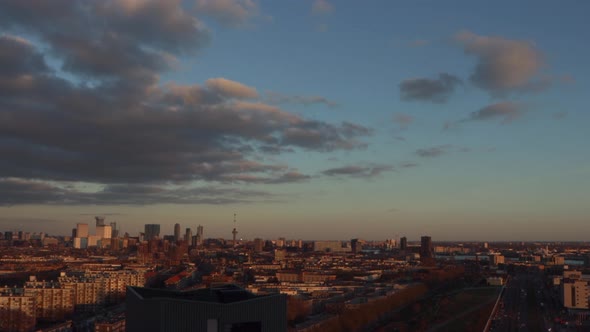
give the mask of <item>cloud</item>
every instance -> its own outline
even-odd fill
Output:
[[[520,103],[510,102],[500,102],[484,107],[477,111],[471,113],[469,120],[490,120],[501,119],[503,123],[509,123],[522,116],[525,112],[525,105]]]
[[[487,91],[494,96],[502,96],[512,92],[526,92],[542,90],[551,84],[552,78],[540,76],[540,71],[545,65],[542,54],[532,42],[507,39],[502,37],[486,36],[481,36],[468,31],[463,31],[455,34],[455,40],[462,46],[465,53],[477,57],[477,62],[469,80],[478,87]]]
[[[393,116],[393,122],[399,125],[401,129],[405,128],[414,121],[414,118],[410,115],[402,113],[398,113]]]
[[[282,94],[280,93],[270,91],[266,93],[265,102],[272,104],[297,104],[305,106],[310,106],[316,104],[323,104],[331,108],[334,108],[338,106],[338,103],[321,96],[312,96],[290,95]]]
[[[370,128],[349,122],[333,123],[306,118],[261,101],[256,88],[225,78],[213,78],[201,84],[162,83],[159,77],[173,68],[177,57],[196,54],[208,43],[209,33],[202,23],[185,10],[180,0],[128,1],[108,1],[59,0],[40,2],[29,0],[7,0],[0,2],[0,28],[11,33],[0,36],[0,156],[0,177],[5,195],[0,197],[0,204],[111,204],[148,204],[152,202],[241,202],[239,195],[250,193],[228,190],[192,189],[193,183],[208,184],[210,189],[227,184],[274,184],[306,181],[309,176],[265,156],[304,150],[320,152],[366,148],[365,138],[373,134]],[[101,192],[89,193],[67,186],[72,183],[88,183],[95,187],[105,187]],[[121,191],[125,187],[133,189],[127,201]],[[26,40],[23,35],[30,36],[35,43]],[[44,53],[37,47],[43,44]]]
[[[457,85],[460,85],[462,81],[457,77],[447,73],[440,73],[438,79],[421,78],[409,79],[402,81],[399,86],[400,90],[401,99],[405,101],[425,101],[437,103],[443,103],[447,101]]]
[[[328,176],[346,176],[358,178],[371,178],[379,175],[385,172],[393,171],[394,167],[390,165],[349,165],[347,166],[333,168],[322,171],[322,174]]]
[[[443,155],[449,152],[452,146],[447,144],[448,145],[441,145],[428,148],[419,149],[415,152],[418,156],[423,157],[438,157]]]
[[[0,76],[5,77],[11,77],[21,75],[26,75],[34,73],[43,73],[48,71],[49,69],[44,59],[43,55],[36,51],[33,45],[26,40],[17,36],[7,35],[0,35],[0,50],[3,50],[0,54]]]
[[[222,95],[226,97],[243,98],[258,98],[258,93],[255,88],[250,87],[241,83],[223,78],[211,78],[206,81],[205,84],[207,88]]]
[[[219,23],[225,26],[232,27],[237,27],[242,26],[260,15],[258,3],[251,0],[196,0],[196,4],[195,8],[198,13],[206,14],[214,19]]]
[[[142,89],[146,86],[154,83],[159,72],[171,69],[175,60],[174,55],[186,55],[193,54],[208,44],[210,39],[208,30],[194,17],[184,10],[180,0],[130,1],[107,0],[103,1],[65,0],[58,0],[41,3],[33,0],[8,0],[0,2],[0,27],[8,31],[26,32],[46,44],[54,57],[61,61],[63,70],[79,76],[85,81],[89,80],[121,90]]]
[[[241,204],[276,200],[276,196],[262,191],[244,190],[228,187],[181,187],[171,188],[143,185],[110,185],[101,190],[94,192],[82,192],[71,189],[65,189],[45,182],[5,178],[0,178],[0,206],[8,206],[28,204],[67,205],[145,205],[162,203],[175,204]]]
[[[313,4],[312,5],[312,14],[317,15],[325,15],[330,14],[334,11],[334,7],[329,1],[325,0],[314,0]]]

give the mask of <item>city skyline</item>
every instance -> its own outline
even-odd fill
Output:
[[[360,238],[374,241],[405,236],[413,242],[428,234],[436,241],[585,241],[590,228],[587,198],[590,193],[589,115],[584,99],[589,80],[590,47],[580,35],[590,27],[584,15],[590,4],[564,5],[549,1],[499,1],[485,5],[467,1],[414,3],[317,0],[290,2],[238,0],[110,1],[53,1],[41,4],[34,1],[10,0],[0,2],[0,155],[0,230],[42,231],[54,235],[68,235],[77,223],[93,224],[94,216],[104,216],[123,232],[136,236],[146,224],[161,224],[161,234],[174,234],[174,224],[179,222],[181,239],[185,229],[204,225],[206,237],[232,238],[233,217],[236,212],[238,237],[330,240]]]

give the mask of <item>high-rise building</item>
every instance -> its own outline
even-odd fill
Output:
[[[111,229],[111,238],[115,238],[119,237],[119,231],[117,227],[117,223],[116,222],[112,222],[110,223]]]
[[[95,217],[96,225],[97,226],[102,226],[106,225],[104,223],[105,218],[101,216],[97,216]]]
[[[400,250],[404,251],[407,250],[407,239],[406,237],[402,237],[400,240]]]
[[[287,307],[286,294],[276,294],[257,296],[234,285],[226,285],[221,287],[185,291],[179,291],[133,287],[127,287],[126,306],[126,330],[131,331],[201,331],[205,332],[230,331],[287,332]]]
[[[198,225],[197,230],[197,246],[201,246],[203,243],[204,239],[204,235],[203,233],[204,229],[202,225]]]
[[[159,238],[160,232],[160,224],[145,224],[144,229],[144,241],[149,241],[155,238]]]
[[[192,238],[192,230],[190,228],[186,228],[185,233],[185,242],[189,245],[191,244]]]
[[[264,240],[260,238],[255,238],[254,241],[254,251],[257,252],[261,252],[263,249],[264,244]]]
[[[432,265],[434,262],[434,251],[431,238],[430,236],[422,236],[421,238],[420,255],[420,259],[423,264],[428,265]]]
[[[176,223],[174,226],[174,238],[177,242],[181,240],[181,227],[179,223]]]
[[[80,238],[87,238],[89,234],[88,228],[88,224],[86,223],[77,223],[77,228],[76,236]]]
[[[351,239],[351,249],[353,254],[357,254],[358,252],[358,245],[359,247],[358,239]]]

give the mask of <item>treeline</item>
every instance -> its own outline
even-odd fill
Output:
[[[426,294],[428,290],[427,286],[423,284],[413,284],[393,294],[367,303],[361,304],[353,308],[347,308],[343,307],[341,311],[337,314],[336,318],[320,324],[309,330],[309,332],[353,332],[361,330],[365,327],[379,320],[384,316],[407,305],[412,303]]]

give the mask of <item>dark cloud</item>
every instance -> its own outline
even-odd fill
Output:
[[[461,79],[448,73],[440,73],[438,79],[420,78],[403,80],[399,85],[400,91],[401,99],[405,101],[425,101],[437,103],[443,103],[447,101],[450,96],[454,91],[456,86],[462,83]]]
[[[499,102],[485,107],[475,112],[471,113],[470,120],[492,120],[501,119],[503,123],[509,123],[520,117],[524,114],[526,110],[526,106],[524,104],[512,102]]]
[[[416,154],[421,157],[436,157],[440,156],[449,152],[452,147],[451,145],[440,145],[438,146],[416,150]]]
[[[536,48],[532,42],[507,39],[502,37],[486,36],[480,36],[468,31],[463,31],[456,34],[455,39],[463,48],[465,53],[477,57],[477,63],[470,77],[470,81],[479,88],[486,90],[494,96],[501,96],[511,92],[527,92],[543,90],[551,84],[554,79],[548,76],[543,76],[539,74],[544,65],[543,55]]]
[[[35,74],[45,73],[49,69],[45,62],[43,55],[35,51],[34,46],[24,39],[15,36],[7,35],[0,35],[0,58],[0,77],[12,77],[20,75]]]
[[[7,206],[29,204],[67,205],[145,205],[162,203],[179,204],[230,204],[259,202],[276,200],[275,195],[260,191],[221,187],[202,187],[196,188],[186,187],[170,188],[142,185],[112,185],[93,193],[78,191],[74,189],[67,189],[40,181],[0,178],[0,206]]]
[[[158,76],[175,66],[175,56],[193,54],[207,44],[210,34],[197,19],[184,9],[180,1],[113,1],[58,0],[52,1],[9,0],[0,2],[0,27],[13,34],[0,36],[0,155],[0,172],[5,192],[10,189],[11,195],[2,195],[0,204],[23,202],[55,204],[85,204],[100,204],[99,199],[115,204],[186,201],[174,193],[187,193],[187,201],[206,202],[208,193],[212,202],[223,202],[221,194],[227,192],[230,201],[239,201],[232,191],[222,191],[177,189],[170,193],[169,185],[187,185],[194,182],[273,184],[304,181],[310,177],[284,165],[262,161],[259,154],[277,154],[301,150],[318,151],[348,150],[366,147],[362,138],[373,134],[370,128],[346,122],[335,124],[309,119],[287,112],[276,106],[249,100],[258,98],[255,88],[224,78],[213,78],[201,85],[161,84]],[[89,194],[58,184],[69,181],[108,186],[102,192]],[[131,186],[130,203],[125,203],[124,193],[114,191],[115,186]],[[22,31],[36,40],[34,44],[16,35]],[[140,184],[155,192],[138,192]],[[41,53],[36,45],[43,45],[47,53]],[[45,60],[43,54],[51,55],[51,62]]]
[[[86,79],[97,80],[103,84],[105,80],[122,79],[133,79],[135,85],[142,82],[153,83],[158,72],[171,68],[175,60],[173,54],[191,54],[209,43],[209,33],[200,22],[183,9],[180,0],[128,1],[104,0],[106,1],[64,0],[42,2],[31,0],[7,0],[0,2],[0,27],[15,31],[25,31],[36,36],[50,46],[53,55],[63,61],[62,69],[77,74],[85,75]]]
[[[311,96],[291,95],[287,95],[271,91],[266,93],[265,101],[271,104],[298,104],[306,106],[310,106],[316,104],[323,104],[331,108],[334,108],[338,106],[338,103],[321,96]]]
[[[327,176],[345,176],[361,178],[371,178],[379,175],[385,172],[393,171],[394,167],[390,165],[349,165],[325,170],[321,173]]]

